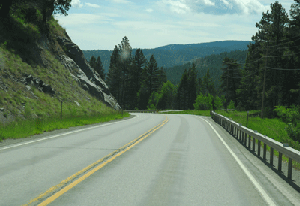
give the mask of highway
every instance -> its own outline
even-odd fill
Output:
[[[262,162],[247,150],[209,117],[202,117],[193,115],[132,113],[133,117],[129,119],[51,132],[31,138],[27,138],[18,143],[6,145],[0,143],[0,206],[32,205],[79,206],[103,205],[108,206],[126,205],[131,206],[137,205],[144,206],[151,205],[155,206],[164,205],[174,206],[179,205],[239,205],[243,206],[258,205],[300,205],[300,194],[290,186]]]

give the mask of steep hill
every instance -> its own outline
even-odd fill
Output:
[[[120,108],[114,97],[111,94],[106,84],[94,70],[90,66],[86,60],[82,52],[77,45],[73,43],[67,33],[52,16],[48,21],[49,28],[49,32],[42,30],[42,17],[38,0],[27,4],[21,3],[12,8],[12,13],[8,19],[0,19],[0,123],[7,123],[17,119],[21,119],[38,117],[59,115],[61,111],[61,100],[63,104],[62,110],[64,115],[73,114],[94,114],[96,113],[107,114],[111,113]],[[29,16],[25,14],[31,12]]]
[[[153,53],[158,65],[158,67],[162,67],[167,68],[172,67],[176,65],[183,65],[183,64],[194,60],[201,57],[205,57],[214,54],[219,54],[224,52],[228,52],[236,50],[246,50],[248,45],[251,41],[217,41],[219,42],[214,42],[195,44],[172,44],[161,47],[159,47],[152,49],[142,49],[143,53],[147,57],[148,61]],[[108,73],[111,53],[112,55],[112,50],[82,50],[87,60],[90,60],[91,56],[96,56],[94,57],[100,56],[105,72]],[[133,48],[132,55],[135,55],[136,49]]]

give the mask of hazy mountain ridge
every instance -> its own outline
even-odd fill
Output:
[[[185,63],[190,62],[201,57],[205,57],[214,54],[219,54],[224,52],[228,52],[236,50],[248,50],[247,46],[252,41],[219,41],[217,42],[212,42],[196,44],[172,44],[161,47],[159,47],[152,49],[142,49],[144,56],[149,60],[152,54],[153,54],[156,60],[159,67],[169,68],[178,65],[182,65]],[[87,60],[90,60],[91,56],[96,56],[94,57],[100,56],[104,69],[105,73],[108,73],[111,53],[112,55],[112,50],[83,50],[84,55]],[[132,56],[134,56],[136,49],[133,49]]]

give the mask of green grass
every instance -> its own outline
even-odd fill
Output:
[[[285,128],[288,125],[277,118],[271,119],[266,118],[262,119],[259,117],[248,117],[248,123],[247,120],[247,111],[229,111],[227,112],[223,110],[216,110],[215,112],[224,116],[230,118],[234,121],[248,127],[250,129],[255,130],[260,133],[269,137],[279,142],[286,143],[295,149],[300,151],[300,146],[299,142],[293,140],[289,137],[287,132],[286,132]],[[164,114],[191,114],[203,116],[210,116],[210,110],[186,110],[182,111],[175,111],[167,112]],[[300,170],[300,163],[293,161],[293,167]],[[249,114],[259,113],[258,109],[257,110],[249,111]],[[288,158],[283,155],[283,161],[288,162]],[[279,153],[274,149],[274,155],[279,156]],[[267,146],[267,150],[270,151],[270,147]],[[255,141],[258,143],[258,140]]]
[[[131,114],[124,112],[123,115],[117,112],[114,113],[103,115],[100,114],[91,116],[89,115],[74,116],[70,115],[61,119],[60,116],[55,116],[48,118],[40,118],[23,120],[15,121],[9,124],[5,125],[0,125],[0,141],[9,138],[23,138],[38,134],[55,130],[59,129],[63,129],[71,127],[91,124],[105,122],[112,120],[122,119],[124,117],[129,117]]]

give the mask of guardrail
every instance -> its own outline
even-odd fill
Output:
[[[255,141],[257,138],[258,142],[257,154],[260,158],[261,142],[263,143],[263,160],[266,161],[266,148],[267,144],[271,149],[270,154],[270,165],[274,166],[273,161],[274,153],[274,149],[278,151],[279,155],[277,168],[279,172],[281,172],[282,166],[282,154],[289,158],[288,165],[288,173],[287,178],[292,181],[292,162],[293,160],[300,163],[300,151],[294,149],[290,147],[285,143],[281,143],[277,141],[250,129],[235,122],[228,118],[216,113],[213,111],[210,112],[212,118],[215,122],[219,124],[242,143],[246,147],[250,150],[251,144],[251,137],[253,138],[252,147],[252,151],[255,152]]]
[[[123,110],[129,113],[158,113],[157,110]]]

